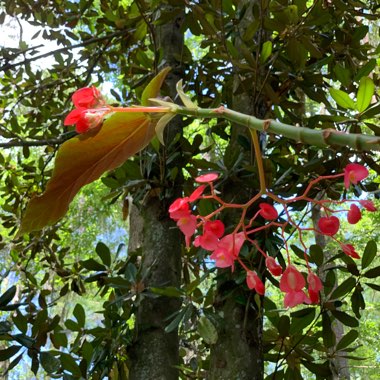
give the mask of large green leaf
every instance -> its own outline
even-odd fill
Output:
[[[355,109],[355,102],[351,99],[347,93],[341,90],[330,88],[329,92],[332,97],[336,102],[338,105],[346,109]]]
[[[370,104],[375,91],[375,86],[371,78],[367,77],[362,77],[359,84],[359,87],[357,95],[357,100],[356,107],[359,112],[362,112],[367,109]]]

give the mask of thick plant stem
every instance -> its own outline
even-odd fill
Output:
[[[255,117],[238,112],[222,107],[214,109],[202,109],[200,108],[194,109],[182,107],[173,107],[171,111],[178,114],[200,118],[222,118],[257,131],[265,131],[279,135],[303,143],[320,147],[333,146],[347,146],[360,151],[367,151],[380,150],[380,137],[362,134],[348,133],[341,132],[333,129],[318,130],[286,124],[273,120],[262,120]]]

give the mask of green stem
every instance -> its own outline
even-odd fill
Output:
[[[261,152],[259,141],[256,130],[250,129],[250,131],[253,143],[256,160],[258,168],[260,185],[260,192],[264,194],[266,192],[266,188],[265,175],[263,164]]]
[[[320,147],[333,146],[346,146],[361,151],[367,151],[380,150],[380,137],[367,135],[341,132],[333,129],[318,130],[286,124],[273,120],[262,120],[252,116],[244,114],[222,107],[214,109],[204,109],[200,108],[194,109],[176,106],[172,111],[177,114],[201,118],[222,118],[249,128],[249,129],[259,131],[265,131],[279,135],[300,142]]]

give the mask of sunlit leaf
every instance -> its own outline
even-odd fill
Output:
[[[260,56],[260,61],[261,63],[265,63],[272,53],[272,43],[271,41],[267,41],[263,43]]]
[[[362,77],[359,84],[359,87],[357,95],[357,100],[356,107],[359,112],[362,112],[367,109],[370,104],[375,91],[375,86],[371,78],[367,77]]]
[[[375,241],[374,240],[370,240],[367,244],[364,251],[362,258],[362,269],[364,269],[370,265],[375,257],[377,252],[377,245]]]
[[[210,319],[205,316],[201,316],[198,323],[198,332],[199,334],[207,344],[214,344],[216,343],[218,338],[218,334],[216,329],[212,322],[211,323]]]
[[[150,82],[146,87],[143,92],[141,96],[141,103],[143,106],[147,106],[152,105],[148,98],[154,98],[158,96],[159,94],[160,89],[168,73],[171,69],[170,67],[166,67],[157,74]]]
[[[355,109],[355,102],[351,99],[347,93],[341,90],[330,88],[329,92],[332,97],[336,102],[338,105],[346,109]]]

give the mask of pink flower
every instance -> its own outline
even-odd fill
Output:
[[[103,106],[105,103],[101,93],[96,87],[92,86],[93,87],[87,87],[79,89],[75,91],[72,97],[72,102],[76,108],[95,108],[99,106]]]
[[[335,235],[338,231],[340,226],[339,220],[338,218],[334,216],[329,216],[331,217],[321,217],[318,222],[318,225],[321,233],[327,235],[331,236]]]
[[[247,271],[247,275],[246,279],[247,285],[251,290],[254,289],[255,289],[256,292],[261,295],[264,295],[265,291],[265,287],[263,283],[255,271]]]
[[[190,214],[189,206],[187,197],[183,198],[178,198],[170,205],[169,210],[170,218],[174,220],[177,220],[181,218]]]
[[[377,210],[373,202],[369,200],[360,200],[359,202],[363,208],[364,207],[367,211],[373,212],[377,211]]]
[[[349,188],[351,183],[355,185],[360,181],[364,179],[368,176],[369,173],[367,169],[363,166],[359,164],[353,163],[351,163],[346,166],[344,170],[344,184],[347,190]]]
[[[286,269],[281,278],[280,283],[280,290],[286,293],[284,300],[285,307],[290,307],[290,308],[302,303],[310,303],[310,301],[302,289],[305,287],[306,282],[303,276],[293,265],[289,265]]]
[[[308,288],[308,292],[310,300],[312,304],[317,304],[319,301],[319,293],[322,288],[323,288],[322,283],[319,277],[313,273],[309,272],[307,278]]]
[[[195,247],[201,247],[204,249],[211,251],[215,250],[217,248],[219,240],[213,233],[209,232],[206,231],[204,234],[196,237],[193,243]]]
[[[244,232],[243,233],[231,234],[225,236],[218,242],[217,247],[210,256],[211,259],[216,260],[216,266],[222,268],[226,267],[233,266],[234,262],[238,255],[245,240]]]
[[[344,253],[347,255],[356,259],[360,259],[360,257],[358,253],[356,252],[354,246],[350,244],[342,244],[341,242],[341,247]]]
[[[199,183],[209,183],[214,181],[220,176],[216,173],[210,173],[206,174],[199,176],[195,178],[195,181]]]
[[[177,220],[177,225],[185,236],[186,237],[191,237],[195,232],[197,224],[197,221],[196,216],[189,213],[189,214],[182,217]]]
[[[281,275],[282,273],[282,267],[274,260],[276,259],[270,256],[267,256],[265,262],[267,268],[271,273],[272,275],[277,276]]]
[[[189,202],[193,202],[199,199],[203,193],[203,192],[206,187],[206,185],[201,185],[193,191],[191,195],[189,197]]]
[[[273,220],[277,218],[278,217],[278,213],[276,209],[271,205],[267,203],[260,203],[259,206],[261,210],[260,211],[260,215],[264,218],[268,220]]]
[[[356,204],[351,204],[350,209],[347,214],[347,219],[350,224],[356,224],[361,218],[361,212],[359,208]]]

